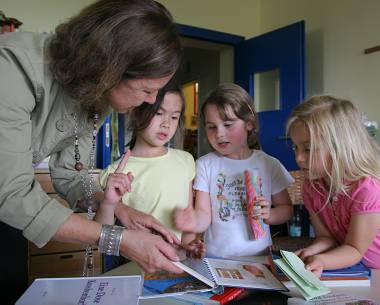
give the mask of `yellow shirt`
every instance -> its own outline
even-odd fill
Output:
[[[180,238],[181,234],[173,225],[172,214],[174,208],[183,208],[187,207],[189,200],[189,186],[195,175],[195,166],[193,157],[187,152],[180,150],[169,148],[167,154],[162,156],[149,158],[135,157],[131,156],[128,161],[127,165],[124,169],[124,173],[131,172],[134,177],[132,184],[132,192],[124,195],[122,199],[124,203],[133,208],[153,216],[170,229]],[[109,173],[114,172],[120,161],[116,161],[101,172],[100,177],[100,185],[104,188],[106,184]]]

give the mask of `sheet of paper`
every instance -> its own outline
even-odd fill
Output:
[[[326,287],[321,283],[321,284],[317,286],[308,282],[301,276],[288,264],[286,260],[282,259],[278,259],[273,261],[296,286],[299,290],[303,297],[307,300],[309,300],[315,297],[329,293],[330,289]]]
[[[314,288],[318,288],[323,287],[323,285],[319,279],[310,271],[306,269],[304,264],[302,260],[296,255],[292,252],[281,250],[281,254],[283,258],[290,267],[306,282],[310,285],[316,287]]]

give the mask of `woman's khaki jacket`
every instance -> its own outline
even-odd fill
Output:
[[[78,199],[82,198],[81,176],[88,181],[88,176],[86,170],[77,173],[74,168],[74,112],[77,118],[81,162],[88,164],[89,155],[92,137],[92,122],[88,119],[89,115],[80,111],[73,100],[69,98],[62,88],[52,76],[49,66],[47,48],[50,39],[50,35],[24,32],[0,34],[0,221],[21,230],[25,237],[40,247],[47,243],[70,215],[72,211],[47,195],[34,177],[34,167],[50,155],[49,167],[55,190],[67,200],[74,210]],[[100,190],[96,184],[96,191]]]

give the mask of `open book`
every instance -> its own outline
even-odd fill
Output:
[[[330,289],[325,286],[316,276],[315,274],[305,268],[305,266],[303,262],[298,256],[291,252],[280,250],[282,258],[273,261],[295,285],[299,290],[303,297],[307,300],[309,300],[315,297],[327,294],[330,292]]]
[[[209,258],[205,258],[203,259],[189,259],[179,262],[173,262],[174,264],[214,289],[218,288],[219,286],[251,288],[252,289],[268,290],[287,291],[287,289],[271,272],[266,266],[260,263],[255,263],[225,259]]]

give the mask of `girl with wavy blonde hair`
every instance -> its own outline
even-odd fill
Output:
[[[352,102],[327,95],[313,97],[296,107],[290,116],[287,123],[287,130],[293,142],[296,160],[300,168],[307,173],[303,189],[304,204],[311,214],[311,221],[316,231],[316,238],[312,245],[296,252],[306,263],[306,267],[318,275],[325,269],[333,269],[345,267],[355,264],[361,260],[368,266],[374,268],[380,268],[380,180],[379,147],[366,131],[359,110]]]

